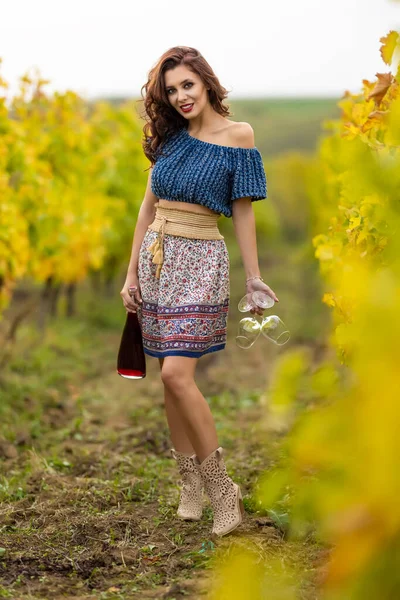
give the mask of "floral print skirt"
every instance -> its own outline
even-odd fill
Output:
[[[155,357],[175,356],[200,357],[205,354],[224,349],[226,344],[230,288],[229,275],[230,263],[228,251],[224,239],[193,239],[165,233],[164,238],[164,259],[159,280],[155,276],[157,265],[152,262],[153,257],[148,248],[157,237],[158,232],[148,229],[145,235],[140,249],[138,265],[138,273],[141,296],[143,303],[138,306],[137,313],[142,332],[144,350],[146,354]]]

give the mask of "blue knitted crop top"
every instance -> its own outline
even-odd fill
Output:
[[[151,178],[151,188],[154,195],[161,199],[180,201],[204,205],[214,211],[228,217],[232,217],[232,200],[243,197],[250,197],[252,201],[267,198],[267,184],[261,155],[257,147],[247,148],[224,146],[202,141],[191,136],[185,126],[168,137],[158,151]]]

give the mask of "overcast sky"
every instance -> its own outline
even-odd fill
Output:
[[[0,56],[4,60],[1,73],[11,86],[11,94],[16,88],[19,77],[32,67],[39,67],[42,77],[52,80],[46,91],[72,89],[88,99],[103,95],[125,95],[139,97],[141,87],[147,79],[147,73],[164,51],[175,45],[188,45],[198,49],[213,68],[220,81],[229,91],[229,98],[270,96],[341,96],[345,89],[358,93],[363,77],[374,81],[376,72],[388,72],[389,68],[381,61],[379,39],[391,29],[400,30],[400,3],[393,0],[232,0],[225,1],[205,0],[178,1],[164,0],[67,0],[0,0]]]

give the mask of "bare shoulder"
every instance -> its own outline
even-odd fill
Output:
[[[254,132],[252,127],[249,123],[245,122],[233,122],[229,129],[231,141],[231,145],[244,148],[254,148],[255,142]]]

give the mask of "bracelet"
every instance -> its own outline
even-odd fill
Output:
[[[262,277],[258,276],[253,276],[255,277],[251,277],[246,279],[246,283],[251,280],[256,279],[261,279],[259,280],[264,281]]]

